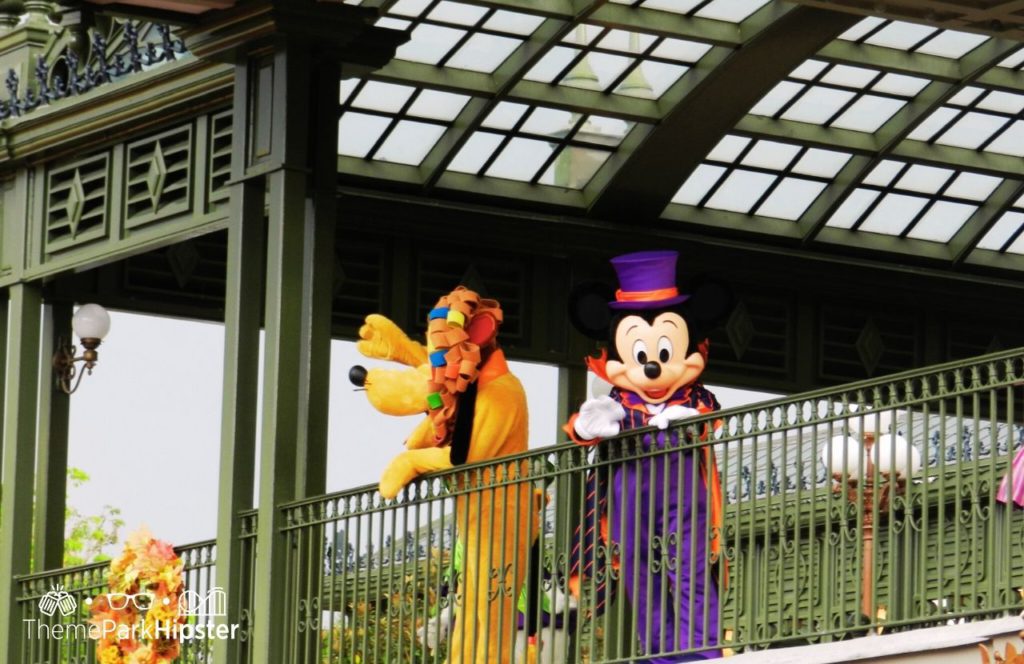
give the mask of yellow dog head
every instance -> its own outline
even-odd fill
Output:
[[[367,358],[396,361],[409,368],[397,369],[372,368],[368,370],[360,366],[353,366],[349,373],[349,378],[355,385],[365,388],[370,403],[379,411],[385,414],[399,416],[421,414],[426,412],[427,387],[430,374],[426,347],[412,340],[391,320],[379,314],[370,314],[359,332],[361,340],[357,344],[358,350]]]

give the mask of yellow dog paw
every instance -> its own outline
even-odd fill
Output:
[[[379,485],[379,491],[384,498],[391,499],[395,498],[402,489],[418,475],[417,469],[408,456],[404,454],[400,454],[393,459],[383,473]]]
[[[391,320],[381,314],[370,314],[365,318],[365,323],[359,330],[360,341],[357,342],[357,350],[368,358],[398,361],[409,366],[417,366],[426,362],[426,351],[421,344],[413,341]]]

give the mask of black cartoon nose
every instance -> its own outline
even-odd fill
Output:
[[[351,383],[358,387],[363,387],[365,384],[368,372],[365,368],[359,365],[354,365],[350,370],[348,376]]]
[[[661,373],[661,365],[656,362],[652,361],[648,362],[644,365],[644,372],[645,376],[651,379],[655,379],[659,377]]]

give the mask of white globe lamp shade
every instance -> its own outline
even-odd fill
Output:
[[[873,461],[880,472],[889,473],[899,473],[906,477],[919,471],[922,464],[920,455],[916,448],[901,436],[893,434],[883,434],[875,443],[872,448]]]
[[[860,413],[850,419],[850,427],[852,431],[864,434],[874,434],[877,436],[882,433],[886,433],[890,431],[892,425],[893,415],[892,411],[886,411],[880,412],[868,410]]]
[[[844,474],[853,479],[857,479],[865,466],[863,462],[863,449],[860,443],[854,438],[840,435],[835,437],[823,446],[820,456],[821,461],[832,474],[839,473]]]
[[[76,336],[82,339],[102,339],[108,334],[111,322],[109,314],[102,306],[95,304],[84,304],[76,311],[72,319],[72,327]]]

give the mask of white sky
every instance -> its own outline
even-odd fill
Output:
[[[85,514],[98,514],[105,504],[120,508],[126,524],[122,537],[144,524],[158,537],[178,545],[215,537],[222,377],[223,325],[113,312],[111,331],[100,350],[100,361],[93,375],[87,376],[71,400],[69,464],[87,472],[92,479],[84,486],[69,493],[69,503]],[[346,379],[352,364],[374,365],[356,352],[354,343],[335,341],[332,346],[329,445],[327,484],[329,492],[375,483],[389,460],[402,450],[402,442],[420,418],[396,418],[379,414]],[[557,368],[548,365],[512,361],[512,369],[526,387],[530,412],[530,446],[536,447],[554,443],[558,427],[556,405]],[[761,400],[771,395],[714,387],[724,408]]]

